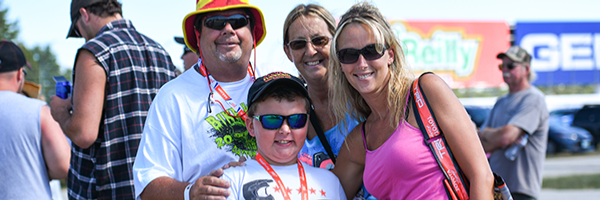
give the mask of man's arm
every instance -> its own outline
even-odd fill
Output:
[[[230,185],[228,181],[218,178],[224,174],[222,169],[212,170],[209,175],[200,177],[194,184],[190,190],[190,199],[220,199],[225,200],[230,195],[228,189]],[[173,200],[183,200],[185,188],[191,183],[181,182],[169,177],[159,177],[148,184],[140,195],[140,199],[150,200],[154,199]]]
[[[52,118],[49,107],[44,105],[41,110],[41,128],[42,150],[44,158],[48,171],[48,175],[50,179],[62,179],[67,177],[69,166],[70,157],[71,155],[70,150],[70,146],[58,123]]]
[[[55,96],[51,97],[52,116],[58,121],[65,134],[78,146],[82,148],[87,148],[92,145],[97,138],[100,124],[105,96],[105,89],[107,76],[103,67],[98,64],[97,60],[93,54],[86,50],[80,50],[78,54],[75,69],[75,75],[73,93],[73,100],[72,115],[69,111],[71,107],[70,103],[70,99],[61,99]]]
[[[484,148],[485,152],[489,153],[501,148],[504,148],[514,143],[526,133],[520,128],[510,124],[497,128],[486,128],[480,132],[479,136],[482,144]]]

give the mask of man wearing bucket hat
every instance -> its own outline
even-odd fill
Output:
[[[539,198],[542,180],[542,174],[546,150],[549,125],[548,120],[548,113],[544,94],[531,84],[535,75],[530,66],[531,62],[531,57],[525,50],[518,46],[512,46],[504,53],[497,54],[497,58],[503,60],[498,69],[502,71],[503,78],[509,88],[509,94],[499,98],[495,104],[488,118],[481,127],[483,131],[479,135],[485,151],[492,153],[489,160],[492,171],[503,177],[515,200],[532,199]],[[517,148],[516,153],[510,153],[513,148]],[[524,148],[516,143],[525,144]]]
[[[2,145],[0,145],[0,174],[2,174],[2,181],[0,181],[0,199],[52,199],[51,190],[49,183],[50,179],[62,179],[67,177],[71,152],[68,142],[59,125],[51,116],[49,107],[43,101],[26,97],[20,94],[25,81],[26,72],[23,68],[26,64],[25,56],[18,46],[9,41],[0,41],[0,106],[0,138],[2,138]]]
[[[213,176],[208,176],[214,169],[218,174],[222,173],[221,167],[232,161],[256,155],[256,140],[248,134],[244,121],[247,109],[246,98],[250,87],[254,81],[255,73],[254,67],[250,63],[252,49],[260,44],[266,34],[264,18],[259,8],[249,4],[247,0],[198,0],[195,11],[188,14],[183,21],[184,40],[189,48],[200,56],[199,61],[192,68],[164,86],[154,100],[148,114],[142,139],[133,169],[133,174],[137,197],[144,199],[197,199],[201,193],[210,193],[214,191],[221,195],[228,196],[225,181]],[[218,188],[204,184],[216,184],[226,188]],[[201,196],[203,200],[209,196]]]
[[[135,194],[133,185],[132,168],[148,110],[153,99],[163,85],[175,77],[175,68],[166,50],[158,43],[136,31],[131,21],[122,18],[121,4],[116,0],[71,0],[71,25],[67,37],[83,37],[86,42],[77,52],[73,73],[73,96],[65,99],[55,96],[51,97],[52,115],[61,125],[64,132],[73,142],[71,165],[69,172],[68,191],[69,197],[73,199],[133,199]]]

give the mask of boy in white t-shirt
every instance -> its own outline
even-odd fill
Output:
[[[223,179],[231,183],[229,199],[304,199],[346,199],[343,189],[337,177],[329,171],[321,168],[315,168],[298,161],[297,157],[298,153],[302,148],[306,137],[309,117],[310,102],[308,98],[308,93],[300,79],[284,72],[275,72],[259,78],[251,86],[248,96],[248,110],[245,124],[251,136],[256,137],[258,151],[256,158],[246,162],[245,166],[230,168],[224,171]]]

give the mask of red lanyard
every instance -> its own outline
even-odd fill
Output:
[[[263,167],[273,178],[276,182],[279,187],[281,192],[282,192],[284,199],[289,200],[290,200],[290,197],[281,179],[278,175],[271,167],[269,163],[267,163],[265,159],[257,152],[256,156],[255,157],[257,160]],[[300,161],[298,160],[297,159],[298,168],[300,179],[301,185],[302,199],[304,200],[308,200],[308,196],[307,183],[304,169]]]
[[[231,98],[214,78],[206,69],[206,67],[203,62],[199,61],[198,65],[199,71],[202,75],[206,77],[209,85],[210,92],[209,97],[210,103],[213,103],[213,101],[219,104],[228,115],[232,117],[241,117],[244,121],[246,117],[246,113],[241,105],[242,104],[236,104],[236,102]],[[213,97],[213,89],[224,99],[229,106],[235,110],[235,114],[231,114],[224,106],[222,102],[218,100]],[[250,75],[253,83],[255,77],[250,62],[247,70]]]

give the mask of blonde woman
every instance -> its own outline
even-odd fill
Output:
[[[410,85],[414,78],[412,73],[405,63],[402,49],[392,30],[390,25],[375,7],[367,3],[360,3],[353,6],[342,16],[331,45],[331,53],[328,75],[333,88],[330,92],[336,119],[343,124],[349,123],[345,117],[349,112],[354,120],[367,119],[359,125],[346,137],[346,146],[341,147],[334,173],[339,177],[348,198],[360,189],[360,180],[363,180],[367,190],[378,199],[448,199],[443,183],[444,176],[431,152],[424,142],[423,137],[415,119],[415,112],[410,106],[408,95]],[[492,199],[493,176],[474,128],[465,110],[451,90],[442,79],[435,75],[428,74],[421,77],[421,85],[424,93],[428,98],[431,107],[459,164],[470,181],[470,199]]]

